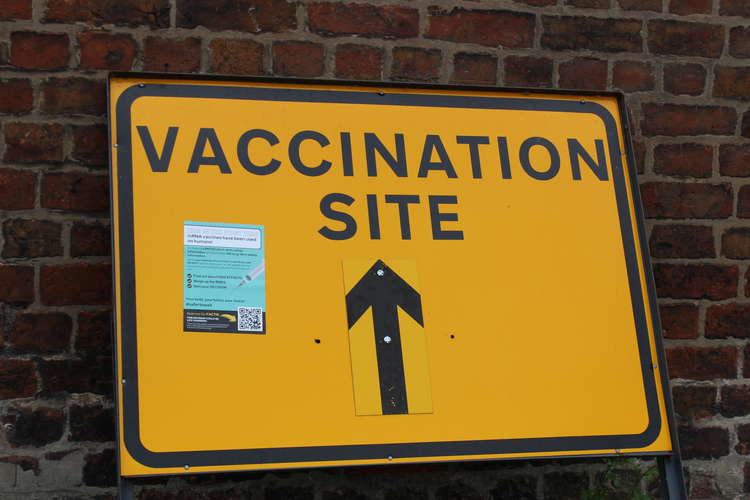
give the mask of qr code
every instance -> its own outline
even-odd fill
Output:
[[[263,313],[262,308],[256,307],[238,307],[238,331],[263,332]]]

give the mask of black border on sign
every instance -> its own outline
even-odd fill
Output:
[[[143,465],[154,468],[203,467],[241,465],[278,465],[294,463],[384,459],[450,457],[520,453],[534,453],[644,448],[658,437],[662,425],[650,347],[645,305],[649,306],[652,318],[657,318],[654,289],[644,241],[640,206],[636,207],[636,222],[631,218],[627,186],[629,180],[634,204],[638,202],[638,188],[633,172],[627,179],[623,169],[616,120],[602,105],[586,100],[558,100],[539,98],[397,93],[398,89],[415,88],[449,91],[513,92],[512,89],[479,88],[346,82],[232,78],[124,73],[110,74],[110,78],[155,78],[268,83],[325,85],[331,87],[360,86],[369,91],[219,86],[178,83],[135,84],[122,93],[116,104],[117,138],[110,136],[117,147],[117,191],[110,195],[118,200],[119,266],[120,288],[115,290],[115,305],[119,307],[122,358],[114,361],[122,364],[122,380],[117,384],[122,392],[123,425],[120,431],[126,448],[133,458]],[[594,114],[603,121],[607,136],[612,177],[619,216],[649,420],[648,426],[640,434],[403,443],[347,445],[168,452],[154,452],[144,446],[140,438],[138,396],[136,299],[130,109],[137,98],[146,97],[202,98],[299,102],[370,104],[376,105],[519,110]],[[633,232],[638,229],[647,284],[645,292],[641,287],[638,257]],[[606,95],[601,93],[544,91],[534,93],[570,95]],[[659,352],[659,363],[662,375],[666,375],[663,353]],[[660,332],[656,329],[657,348],[660,347]],[[381,88],[395,88],[394,92],[377,91]],[[632,151],[629,147],[628,159],[633,166]],[[662,390],[668,390],[668,382],[663,380]],[[625,111],[618,96],[621,113]],[[658,329],[658,320],[654,320],[653,327]]]

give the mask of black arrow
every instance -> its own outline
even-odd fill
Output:
[[[405,383],[401,337],[397,312],[399,307],[423,327],[423,320],[420,294],[382,261],[378,260],[346,295],[346,302],[349,330],[355,324],[368,308],[372,308],[382,408],[383,414],[408,414],[408,407]]]

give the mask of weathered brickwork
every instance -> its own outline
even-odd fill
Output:
[[[691,498],[739,498],[750,494],[750,91],[750,2],[743,0],[0,0],[0,499],[60,498],[110,499],[115,492],[110,336],[110,257],[105,90],[106,72],[124,70],[467,84],[624,91],[630,115],[676,409]],[[578,498],[600,478],[606,465],[595,460],[582,462],[536,462],[393,466],[151,480],[138,492],[141,499],[485,499]],[[623,482],[640,480],[623,470]]]

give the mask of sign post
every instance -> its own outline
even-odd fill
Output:
[[[115,291],[119,473],[124,483],[141,476],[267,469],[440,461],[631,455],[663,457],[670,498],[684,498],[654,292],[626,122],[620,96],[437,87],[114,74],[109,81]]]

